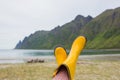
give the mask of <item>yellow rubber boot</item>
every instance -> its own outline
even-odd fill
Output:
[[[56,61],[59,67],[64,61],[65,61],[67,57],[67,53],[65,49],[62,47],[57,47],[56,49],[55,47],[54,53],[56,60]],[[54,71],[53,76],[54,77],[56,75],[57,71]]]
[[[74,80],[75,71],[76,67],[76,64],[78,57],[83,49],[85,45],[86,41],[86,38],[84,36],[80,36],[76,38],[72,45],[70,53],[67,59],[58,67],[56,71],[58,72],[61,66],[65,66],[68,72],[68,73],[70,80]]]
[[[66,60],[67,56],[66,50],[62,47],[57,47],[56,49],[55,47],[54,53],[56,60],[56,61],[59,67],[59,65],[60,65]]]
[[[80,36],[76,38],[72,45],[70,53],[68,57],[64,63],[63,62],[64,67],[65,65],[67,69],[70,77],[70,80],[74,80],[75,71],[76,67],[76,64],[78,57],[83,49],[85,45],[86,41],[86,38],[84,36]]]

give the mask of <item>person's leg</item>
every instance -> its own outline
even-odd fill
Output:
[[[86,38],[84,36],[80,36],[76,38],[73,43],[70,51],[69,55],[65,61],[59,66],[58,67],[55,71],[55,73],[53,79],[53,80],[70,80],[74,80],[75,71],[76,67],[76,63],[79,56],[84,47],[86,42]],[[65,72],[63,68],[61,69],[63,70],[60,70],[62,65],[63,66],[64,66],[66,70]],[[68,76],[66,78],[66,74],[67,75],[69,74],[69,76]],[[65,74],[63,75],[61,74]],[[65,76],[63,77],[61,76]],[[68,79],[68,78],[68,77],[70,78]]]
[[[69,80],[69,78],[67,70],[64,66],[61,66],[59,71],[53,79],[54,80]]]

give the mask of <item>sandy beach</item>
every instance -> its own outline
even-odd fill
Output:
[[[51,61],[46,61],[43,63],[22,63],[6,64],[0,64],[0,80],[52,80],[52,74],[54,70],[55,68],[56,70],[57,65],[55,61],[53,60]],[[79,58],[79,62],[78,60],[76,70],[75,80],[120,80],[120,60],[80,60]]]
[[[55,62],[46,62],[44,63],[31,63],[27,64],[29,63],[23,64],[4,64],[0,65],[0,80],[50,80],[53,78],[51,77],[54,70],[57,66]],[[100,61],[79,61],[77,65],[75,80],[119,80],[120,78],[120,67],[119,69],[120,65],[120,61],[104,61],[106,62]]]

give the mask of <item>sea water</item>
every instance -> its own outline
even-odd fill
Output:
[[[7,63],[24,63],[28,60],[33,59],[41,59],[49,61],[55,60],[54,54],[54,50],[32,50],[16,49],[13,49],[9,50],[0,50],[0,64]],[[95,50],[91,49],[93,50],[83,50],[81,54],[81,56],[79,56],[79,59],[82,60],[120,60],[120,49],[105,49]],[[67,53],[69,53],[69,50],[67,50]]]
[[[20,49],[22,50],[12,49],[14,50],[0,50],[0,63],[22,63],[28,61],[26,60],[34,59],[38,59],[36,58],[43,59],[54,59],[53,54],[53,50],[24,50]]]

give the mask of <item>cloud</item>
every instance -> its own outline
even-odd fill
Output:
[[[75,18],[78,14],[80,14],[84,16],[90,15],[94,17],[96,16],[105,10],[108,9],[119,7],[120,3],[120,1],[118,0],[80,0],[0,0],[0,47],[1,49],[5,48],[14,48],[18,41],[23,39],[24,37],[29,35],[34,32],[38,30],[50,30],[52,29],[58,25],[62,25],[70,21]]]

